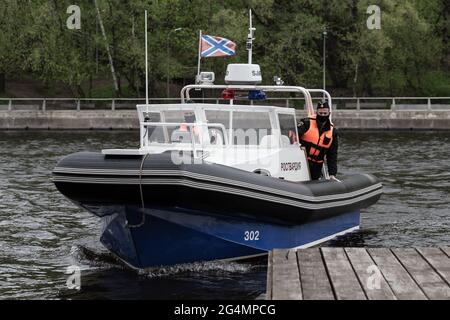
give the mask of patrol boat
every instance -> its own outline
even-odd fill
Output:
[[[131,267],[138,269],[213,260],[236,260],[263,255],[275,248],[303,248],[312,246],[358,229],[360,224],[360,210],[374,204],[382,195],[382,185],[373,175],[357,174],[345,177],[340,182],[328,180],[324,169],[324,180],[311,181],[306,152],[297,140],[297,122],[295,109],[266,105],[256,105],[256,101],[263,99],[270,93],[288,92],[302,95],[309,115],[314,116],[312,93],[320,93],[326,96],[331,107],[332,99],[328,92],[318,89],[308,89],[298,86],[262,85],[261,69],[257,64],[229,64],[224,85],[214,85],[214,73],[201,73],[198,83],[184,87],[181,92],[181,104],[147,104],[137,106],[140,129],[140,148],[103,150],[97,153],[87,152],[76,153],[63,158],[54,169],[52,178],[58,190],[75,204],[102,219],[104,226],[100,240],[106,248]],[[191,90],[222,90],[222,99],[227,102],[217,104],[197,103],[191,100]],[[245,95],[252,104],[240,102]]]

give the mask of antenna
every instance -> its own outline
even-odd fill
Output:
[[[148,110],[149,99],[148,94],[148,30],[147,26],[148,18],[148,13],[146,9],[145,12],[145,64],[146,88],[146,102],[147,112]]]
[[[249,22],[250,20],[249,28],[249,32],[247,42],[247,50],[249,51],[248,62],[250,64],[252,64],[252,54],[253,48],[254,32],[256,29],[257,28],[253,28],[252,21],[252,11],[250,8],[249,13]]]

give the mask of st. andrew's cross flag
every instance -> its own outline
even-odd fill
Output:
[[[225,38],[207,35],[201,35],[201,57],[205,58],[210,57],[217,57],[234,56],[236,53],[236,43],[232,42],[232,41]]]

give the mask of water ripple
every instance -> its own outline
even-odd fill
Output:
[[[0,298],[27,299],[63,298],[76,299],[97,298],[200,299],[229,298],[254,298],[265,291],[266,270],[264,261],[255,265],[217,263],[195,264],[146,271],[137,273],[125,268],[101,246],[98,240],[101,226],[96,218],[76,207],[58,192],[50,180],[50,174],[57,161],[68,154],[79,151],[97,151],[103,148],[137,148],[138,132],[1,132],[0,140],[0,220]],[[339,163],[339,173],[365,172],[375,174],[384,183],[384,194],[378,203],[362,212],[361,231],[334,240],[326,245],[375,247],[440,246],[450,245],[450,132],[419,133],[411,132],[364,133],[341,132]],[[67,267],[71,265],[81,266],[83,274],[83,288],[79,293],[66,289]]]

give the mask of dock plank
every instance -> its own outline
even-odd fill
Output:
[[[297,262],[297,258],[295,250],[287,250],[275,249],[273,252],[273,259],[272,292],[272,300],[302,300],[302,293],[299,272]]]
[[[429,299],[437,300],[440,299],[450,299],[450,288],[438,274],[434,270],[426,260],[413,248],[403,248],[401,249],[392,249],[392,251],[397,258],[407,270],[409,274],[416,282],[424,292]]]
[[[356,274],[369,300],[395,300],[396,298],[389,285],[384,278],[375,263],[365,249],[361,248],[345,248],[345,251]],[[379,275],[380,277],[376,279],[373,277]]]
[[[450,259],[450,247],[445,247],[440,249],[443,251]]]
[[[450,258],[443,252],[445,251],[438,248],[419,248],[418,251],[427,261],[450,287]]]
[[[272,279],[273,273],[273,251],[269,251],[268,256],[268,262],[267,275],[266,294],[266,298],[267,300],[271,300],[272,298],[272,289],[273,283]]]
[[[343,248],[321,248],[322,253],[335,295],[337,300],[367,300],[366,296],[352,267],[345,253]]]
[[[297,256],[302,288],[303,300],[333,300],[335,299],[320,250],[319,248],[312,248],[310,249],[301,249],[297,251]]]
[[[388,248],[372,248],[367,250],[370,255],[375,262],[398,299],[405,300],[405,299],[412,300],[424,300],[428,298],[425,295],[395,256]]]

